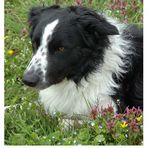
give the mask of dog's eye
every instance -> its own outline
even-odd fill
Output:
[[[57,48],[57,51],[62,52],[64,51],[64,47],[61,47]]]

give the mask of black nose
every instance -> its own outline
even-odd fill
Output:
[[[22,78],[23,83],[31,87],[34,87],[38,84],[39,80],[39,76],[33,72],[29,71],[29,72],[24,73],[23,80]]]

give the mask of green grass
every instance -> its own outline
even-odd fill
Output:
[[[87,130],[88,126],[85,124],[79,129],[75,129],[73,128],[64,132],[63,133],[62,123],[57,124],[57,118],[58,117],[52,117],[46,114],[45,113],[42,106],[37,102],[38,95],[35,90],[27,87],[21,82],[22,75],[31,57],[31,45],[30,40],[28,36],[28,31],[27,17],[29,9],[33,6],[42,5],[49,5],[54,4],[54,0],[28,0],[24,1],[20,0],[6,0],[5,3],[5,106],[14,105],[18,104],[17,106],[9,108],[5,112],[5,144],[10,145],[45,145],[54,144],[58,145],[62,144],[73,145],[79,143],[74,141],[76,136],[78,141],[82,141],[78,144],[92,144],[93,134],[89,138],[90,131]],[[127,17],[129,23],[137,23],[141,25],[142,13],[142,4],[140,0],[137,1],[136,4],[137,8],[136,13],[131,8],[130,0],[124,0],[128,2],[126,7],[127,13],[125,18],[121,15],[119,10],[110,10],[111,0],[93,0],[92,4],[88,4],[88,0],[84,0],[83,5],[106,13],[111,16],[115,17],[122,21]],[[60,3],[63,6],[74,4],[74,0],[61,0]],[[8,52],[9,50],[13,50],[14,52],[11,56]],[[82,142],[87,136],[88,141]],[[60,118],[59,114],[58,118]],[[79,133],[78,135],[75,133]]]

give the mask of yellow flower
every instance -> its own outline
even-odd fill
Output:
[[[10,49],[9,51],[8,49],[8,54],[12,55],[14,52],[14,50]]]
[[[128,126],[129,125],[125,122],[123,122],[123,123],[119,125],[123,128],[124,128]]]
[[[142,117],[142,115],[136,118],[136,119],[139,123],[141,121]]]

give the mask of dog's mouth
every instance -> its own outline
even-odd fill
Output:
[[[40,81],[36,84],[33,82],[29,82],[25,80],[24,81],[24,77],[22,80],[24,84],[28,86],[38,90],[42,90],[47,88],[50,87],[50,84],[46,82],[47,83],[40,82]]]

